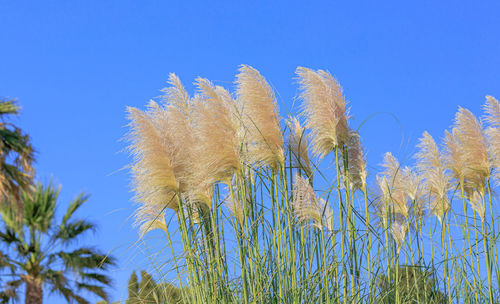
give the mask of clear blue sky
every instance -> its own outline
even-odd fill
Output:
[[[116,283],[115,300],[125,296],[127,278],[131,270],[145,267],[149,263],[140,250],[130,248],[138,237],[129,217],[133,211],[128,172],[121,169],[130,161],[122,151],[125,146],[120,140],[126,131],[125,106],[143,106],[151,98],[159,95],[170,72],[176,72],[189,88],[196,75],[203,76],[231,89],[238,64],[249,64],[259,69],[278,91],[282,115],[286,116],[298,91],[293,79],[296,66],[328,69],[338,78],[351,102],[354,128],[373,113],[388,112],[398,118],[400,126],[391,115],[380,115],[369,120],[361,130],[373,176],[384,152],[391,151],[403,161],[408,159],[420,134],[426,129],[437,138],[450,125],[458,105],[468,108],[478,115],[486,93],[500,98],[500,1],[372,1],[368,2],[338,1],[205,1],[0,1],[0,96],[18,98],[23,108],[21,116],[14,121],[31,135],[37,151],[37,178],[42,181],[54,180],[63,185],[61,197],[63,205],[83,189],[91,194],[91,201],[79,214],[100,223],[99,233],[85,240],[119,256],[119,269],[113,273]],[[60,299],[51,298],[51,303],[62,303]]]

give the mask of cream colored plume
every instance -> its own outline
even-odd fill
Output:
[[[144,205],[158,205],[162,203],[168,203],[171,192],[175,193],[179,187],[178,181],[175,177],[171,158],[169,148],[165,143],[163,134],[153,122],[153,116],[149,113],[147,113],[132,107],[128,107],[127,109],[130,122],[130,130],[128,137],[131,143],[129,147],[134,158],[134,162],[132,166],[133,182],[133,189],[135,192],[135,200]],[[177,210],[177,203],[168,205],[169,208]]]
[[[327,72],[322,70],[314,71],[310,69],[302,67],[298,67],[296,71],[301,91],[300,97],[303,101],[302,108],[302,114],[306,120],[306,128],[311,130],[313,153],[318,156],[323,157],[336,148],[346,144],[348,139],[348,112],[346,108],[346,103],[341,85]]]
[[[245,137],[245,142],[248,147],[248,160],[250,164],[270,166],[275,169],[284,164],[283,140],[280,125],[276,99],[273,90],[262,75],[255,69],[247,65],[242,65],[239,69],[239,73],[236,77],[238,102],[242,120],[246,128]]]
[[[448,211],[450,207],[449,199],[447,195],[450,185],[450,176],[447,171],[443,158],[439,151],[438,147],[431,135],[425,131],[419,141],[418,147],[419,151],[416,155],[418,169],[423,178],[423,184],[425,193],[429,196],[429,203],[428,207],[431,213],[438,217],[440,221]],[[454,147],[453,138],[449,139],[452,148]],[[452,153],[456,153],[459,151],[451,152]],[[452,136],[448,132],[448,136]],[[461,157],[457,155],[454,157]]]
[[[422,175],[418,174],[415,170],[411,168],[406,166],[402,171],[403,179],[403,185],[402,185],[407,197],[411,204],[411,211],[409,216],[415,220],[417,224],[421,223],[422,218],[425,214],[425,207],[426,198],[424,194],[424,188],[423,179]]]
[[[397,247],[397,253],[399,254],[405,240],[407,231],[407,225],[402,224],[398,221],[391,223],[391,234],[396,243]]]
[[[470,196],[469,201],[470,204],[472,208],[480,217],[483,222],[484,219],[486,210],[484,201],[481,195],[478,191],[474,191],[472,195]]]
[[[367,176],[366,165],[366,161],[360,139],[360,136],[358,132],[349,129],[348,140],[348,167],[349,181],[353,189],[359,189],[365,192],[366,188],[366,180]]]
[[[381,207],[386,207],[383,209],[387,209],[387,205],[388,203],[389,211],[396,216],[400,215],[408,220],[410,206],[408,204],[408,195],[406,191],[406,187],[403,173],[399,163],[395,157],[389,152],[387,152],[384,157],[384,161],[382,165],[385,169],[381,174],[381,177],[377,177],[377,181],[382,195],[381,199],[385,201],[381,203]],[[387,210],[380,210],[383,219],[386,219],[387,215]]]
[[[200,92],[195,106],[193,112],[194,131],[197,140],[195,152],[193,159],[193,173],[199,176],[198,181],[203,185],[209,188],[214,183],[220,181],[225,182],[229,187],[232,176],[240,169],[240,160],[239,153],[241,145],[239,141],[235,104],[229,93],[224,88],[217,86],[216,88],[208,79],[198,78],[196,84]]]
[[[500,182],[500,105],[498,101],[494,97],[490,96],[486,96],[487,101],[484,107],[486,114],[486,120],[491,126],[486,130],[488,149],[491,165],[493,168],[494,176],[496,179],[497,183]]]
[[[200,103],[200,97],[194,98],[190,98],[179,79],[175,74],[170,74],[170,81],[171,87],[164,89],[165,94],[162,99],[165,103],[165,107],[157,111],[157,123],[161,124],[163,129],[172,139],[170,145],[172,149],[175,176],[179,181],[180,187],[180,191],[186,204],[192,206],[196,217],[199,208],[211,207],[210,197],[211,197],[211,188],[209,184],[209,172],[206,170],[200,172],[200,141],[194,129],[194,125],[198,124],[198,119],[195,118],[198,104]]]
[[[465,165],[463,157],[465,157],[461,151],[461,147],[458,141],[457,136],[458,130],[454,128],[451,133],[447,130],[445,131],[444,144],[444,148],[443,159],[446,166],[449,169],[453,172],[453,176],[461,183],[464,183]]]
[[[486,100],[487,100],[483,108],[485,109],[486,115],[485,119],[491,126],[499,128],[500,126],[500,105],[498,100],[492,96],[487,95],[489,96],[486,96]]]
[[[172,162],[174,175],[179,185],[179,192],[185,192],[190,186],[192,175],[191,160],[195,142],[192,128],[189,121],[190,116],[180,108],[172,104],[166,104],[165,108],[153,102],[149,103],[149,110],[152,122],[159,131],[161,135],[163,144],[167,147],[167,152]],[[187,104],[185,110],[189,109]]]
[[[292,161],[292,165],[297,168],[304,171],[304,172],[308,178],[312,178],[312,171],[311,164],[308,153],[308,143],[307,136],[305,133],[305,129],[300,123],[296,117],[292,117],[286,122],[290,129],[289,142],[291,151]]]
[[[485,135],[481,124],[469,110],[459,107],[459,110],[456,115],[455,120],[455,124],[453,134],[455,136],[459,146],[460,160],[463,161],[463,181],[468,182],[478,191],[484,192],[485,180],[490,174],[490,166],[486,141]]]
[[[311,185],[310,184],[308,179],[302,177],[296,173],[295,176],[293,191],[293,206],[295,215],[300,222],[312,222],[313,226],[323,230],[323,226],[326,226],[328,230],[333,231],[333,212],[324,200],[317,198]]]
[[[161,98],[165,105],[174,106],[178,108],[183,112],[185,116],[189,116],[189,111],[190,97],[188,93],[185,89],[182,83],[177,75],[173,73],[169,73],[169,79],[168,84],[170,84],[170,87],[165,88],[161,91],[165,94]]]

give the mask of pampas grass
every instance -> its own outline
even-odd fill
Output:
[[[360,136],[358,132],[349,129],[348,138],[348,164],[349,166],[348,171],[350,175],[349,180],[351,186],[353,190],[359,189],[360,190],[365,191],[366,185],[367,173],[365,156],[363,150],[360,139]]]
[[[196,83],[201,93],[196,100],[196,104],[193,114],[193,120],[195,123],[194,133],[197,140],[192,171],[201,176],[199,180],[201,184],[209,186],[219,181],[224,181],[227,185],[231,185],[231,178],[240,168],[240,159],[239,152],[241,148],[238,133],[238,120],[234,101],[226,90],[219,86],[215,87],[211,82],[206,79],[198,78]]]
[[[243,64],[236,75],[236,101],[231,92],[203,78],[195,79],[196,94],[191,98],[176,74],[170,74],[169,83],[158,103],[151,101],[144,111],[127,107],[130,122],[129,147],[132,157],[132,188],[138,207],[134,218],[141,237],[155,228],[165,235],[169,250],[166,275],[171,279],[174,274],[179,286],[189,286],[181,295],[185,303],[494,303],[500,299],[498,254],[495,224],[498,220],[490,180],[500,175],[500,108],[497,100],[488,95],[485,107],[487,128],[469,111],[460,107],[451,131],[446,131],[442,147],[425,131],[416,146],[415,165],[401,162],[390,152],[386,152],[380,171],[368,166],[361,142],[361,135],[349,126],[349,113],[341,86],[328,72],[298,67],[297,72],[301,104],[299,116],[304,126],[292,115],[287,122],[289,132],[281,126],[274,90],[256,69]],[[331,152],[335,153],[333,169],[321,170],[317,163]],[[409,281],[420,273],[426,273],[425,282]],[[283,132],[288,132],[288,151],[284,153]],[[369,219],[375,214],[379,218],[378,228]]]
[[[127,110],[131,121],[129,125],[131,130],[128,136],[131,143],[129,148],[134,157],[134,164],[132,165],[133,179],[133,189],[135,193],[135,200],[143,204],[157,205],[164,202],[167,203],[171,192],[176,192],[179,187],[178,181],[175,177],[171,157],[171,150],[165,144],[163,135],[153,122],[153,115],[139,110],[130,106]],[[166,206],[176,210],[176,205],[170,204]]]
[[[280,126],[276,98],[272,89],[265,79],[257,70],[250,66],[246,65],[242,65],[239,69],[239,73],[236,77],[237,91],[237,99],[241,113],[242,119],[246,128],[244,138],[246,144],[248,149],[248,160],[250,164],[264,165],[275,169],[284,164],[283,139]]]
[[[417,160],[417,167],[423,179],[423,190],[428,196],[428,205],[429,211],[441,221],[450,208],[449,200],[447,194],[450,189],[450,177],[447,171],[438,147],[432,136],[428,132],[424,132],[417,146],[420,150],[415,156]]]
[[[485,135],[484,134],[482,125],[477,119],[469,110],[459,107],[459,110],[456,115],[454,128],[456,129],[455,135],[458,142],[461,155],[460,159],[464,164],[464,179],[473,187],[479,191],[484,193],[485,189],[485,180],[489,177],[490,171],[490,166]]]
[[[337,147],[340,147],[347,142],[348,136],[348,114],[346,108],[346,102],[343,95],[343,90],[339,83],[327,72],[322,70],[314,71],[310,69],[302,67],[298,67],[296,71],[301,91],[300,97],[303,101],[302,110],[302,114],[306,120],[306,126],[311,132],[313,153],[318,156],[323,157],[332,151]]]
[[[319,229],[323,229],[323,225],[327,227],[329,231],[333,231],[332,225],[333,217],[333,213],[330,208],[323,199],[317,198],[311,185],[308,179],[304,178],[297,174],[294,179],[295,180],[293,191],[293,206],[295,214],[299,222],[312,223],[312,225]]]

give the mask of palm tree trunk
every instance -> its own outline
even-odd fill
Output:
[[[31,277],[26,277],[25,279],[26,285],[25,300],[25,304],[42,304],[43,299],[42,282],[38,279]]]

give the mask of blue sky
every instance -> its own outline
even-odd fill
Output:
[[[404,162],[410,162],[416,141],[425,129],[439,139],[450,124],[459,104],[479,115],[486,93],[500,98],[500,3],[495,1],[407,1],[403,2],[275,1],[23,1],[0,1],[0,97],[17,97],[23,108],[21,116],[13,120],[30,134],[38,152],[36,167],[38,180],[62,183],[61,203],[65,205],[83,189],[93,196],[80,215],[100,223],[99,233],[86,239],[119,257],[119,268],[112,274],[116,282],[115,299],[124,298],[129,271],[146,267],[148,261],[141,249],[133,249],[137,236],[129,218],[133,211],[128,172],[123,169],[129,161],[120,140],[126,132],[125,106],[144,106],[149,99],[158,96],[170,72],[177,73],[192,93],[192,81],[199,75],[231,89],[238,64],[248,64],[257,68],[277,90],[282,116],[287,116],[297,91],[294,75],[296,66],[326,69],[332,72],[343,86],[352,108],[352,127],[356,127],[373,114],[380,113],[366,122],[360,130],[373,176],[384,152],[391,151]],[[61,299],[51,298],[53,304]]]

